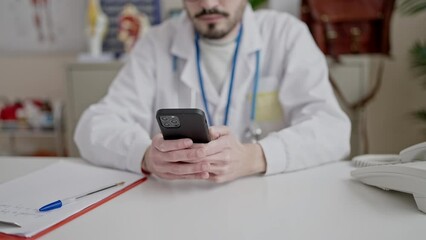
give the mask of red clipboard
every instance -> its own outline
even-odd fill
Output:
[[[118,191],[94,204],[91,205],[77,213],[74,214],[65,219],[46,229],[30,237],[26,237],[20,236],[1,233],[0,234],[0,240],[16,240],[21,239],[19,240],[25,239],[27,240],[36,239],[58,228],[90,211],[105,203],[114,198],[129,190],[142,183],[146,181],[148,179],[145,177],[141,179]]]

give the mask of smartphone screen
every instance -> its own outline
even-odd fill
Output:
[[[208,126],[204,112],[202,110],[194,108],[175,108],[173,109],[159,109],[156,114],[156,118],[159,125],[161,131],[165,140],[172,140],[186,138],[190,138],[195,143],[208,143],[210,140]]]

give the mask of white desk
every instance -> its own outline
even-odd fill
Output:
[[[42,237],[42,239],[203,239],[356,239],[426,239],[426,215],[417,210],[414,200],[411,195],[395,192],[388,192],[364,185],[351,179],[350,172],[353,168],[348,162],[340,162],[303,171],[267,177],[253,177],[222,185],[218,185],[205,182],[169,182],[151,178],[146,182]],[[25,174],[47,165],[55,160],[31,158],[4,158],[0,159],[0,183]]]

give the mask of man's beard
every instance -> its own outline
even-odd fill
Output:
[[[230,14],[219,10],[215,8],[211,9],[204,9],[193,17],[193,21],[196,21],[197,18],[207,15],[215,14],[223,16],[225,19],[224,27],[222,29],[218,29],[218,24],[214,23],[208,24],[205,30],[201,25],[195,24],[195,28],[198,33],[204,38],[211,39],[220,39],[228,35],[237,25],[241,21],[244,10],[246,5],[243,1],[243,4],[239,8],[233,18],[230,18]]]
[[[226,36],[234,29],[237,24],[236,20],[232,22],[227,22],[225,28],[223,29],[222,30],[217,28],[217,24],[214,23],[208,24],[207,29],[206,31],[202,31],[202,29],[196,29],[200,34],[203,38],[212,39],[220,39]]]

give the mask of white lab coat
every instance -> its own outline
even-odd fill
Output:
[[[265,10],[254,13],[251,8],[247,7],[243,16],[244,31],[237,62],[232,103],[230,108],[229,125],[232,131],[245,142],[244,133],[250,121],[252,87],[256,61],[255,52],[260,49],[261,57],[261,78],[259,84],[256,118],[263,131],[263,138],[260,142],[267,161],[267,174],[271,174],[301,169],[344,158],[349,153],[350,121],[339,107],[328,80],[328,72],[325,58],[314,42],[305,24],[288,14]],[[82,116],[75,131],[75,141],[83,158],[97,164],[140,173],[141,160],[154,135],[160,132],[155,119],[156,110],[162,108],[189,108],[194,95],[197,108],[204,109],[199,87],[196,65],[193,28],[188,17],[183,14],[180,18],[169,20],[154,28],[137,43],[127,62],[111,85],[107,94],[100,102],[89,107]],[[215,123],[222,123],[227,100],[229,82],[226,82],[220,96],[204,73],[204,83],[210,111]]]

